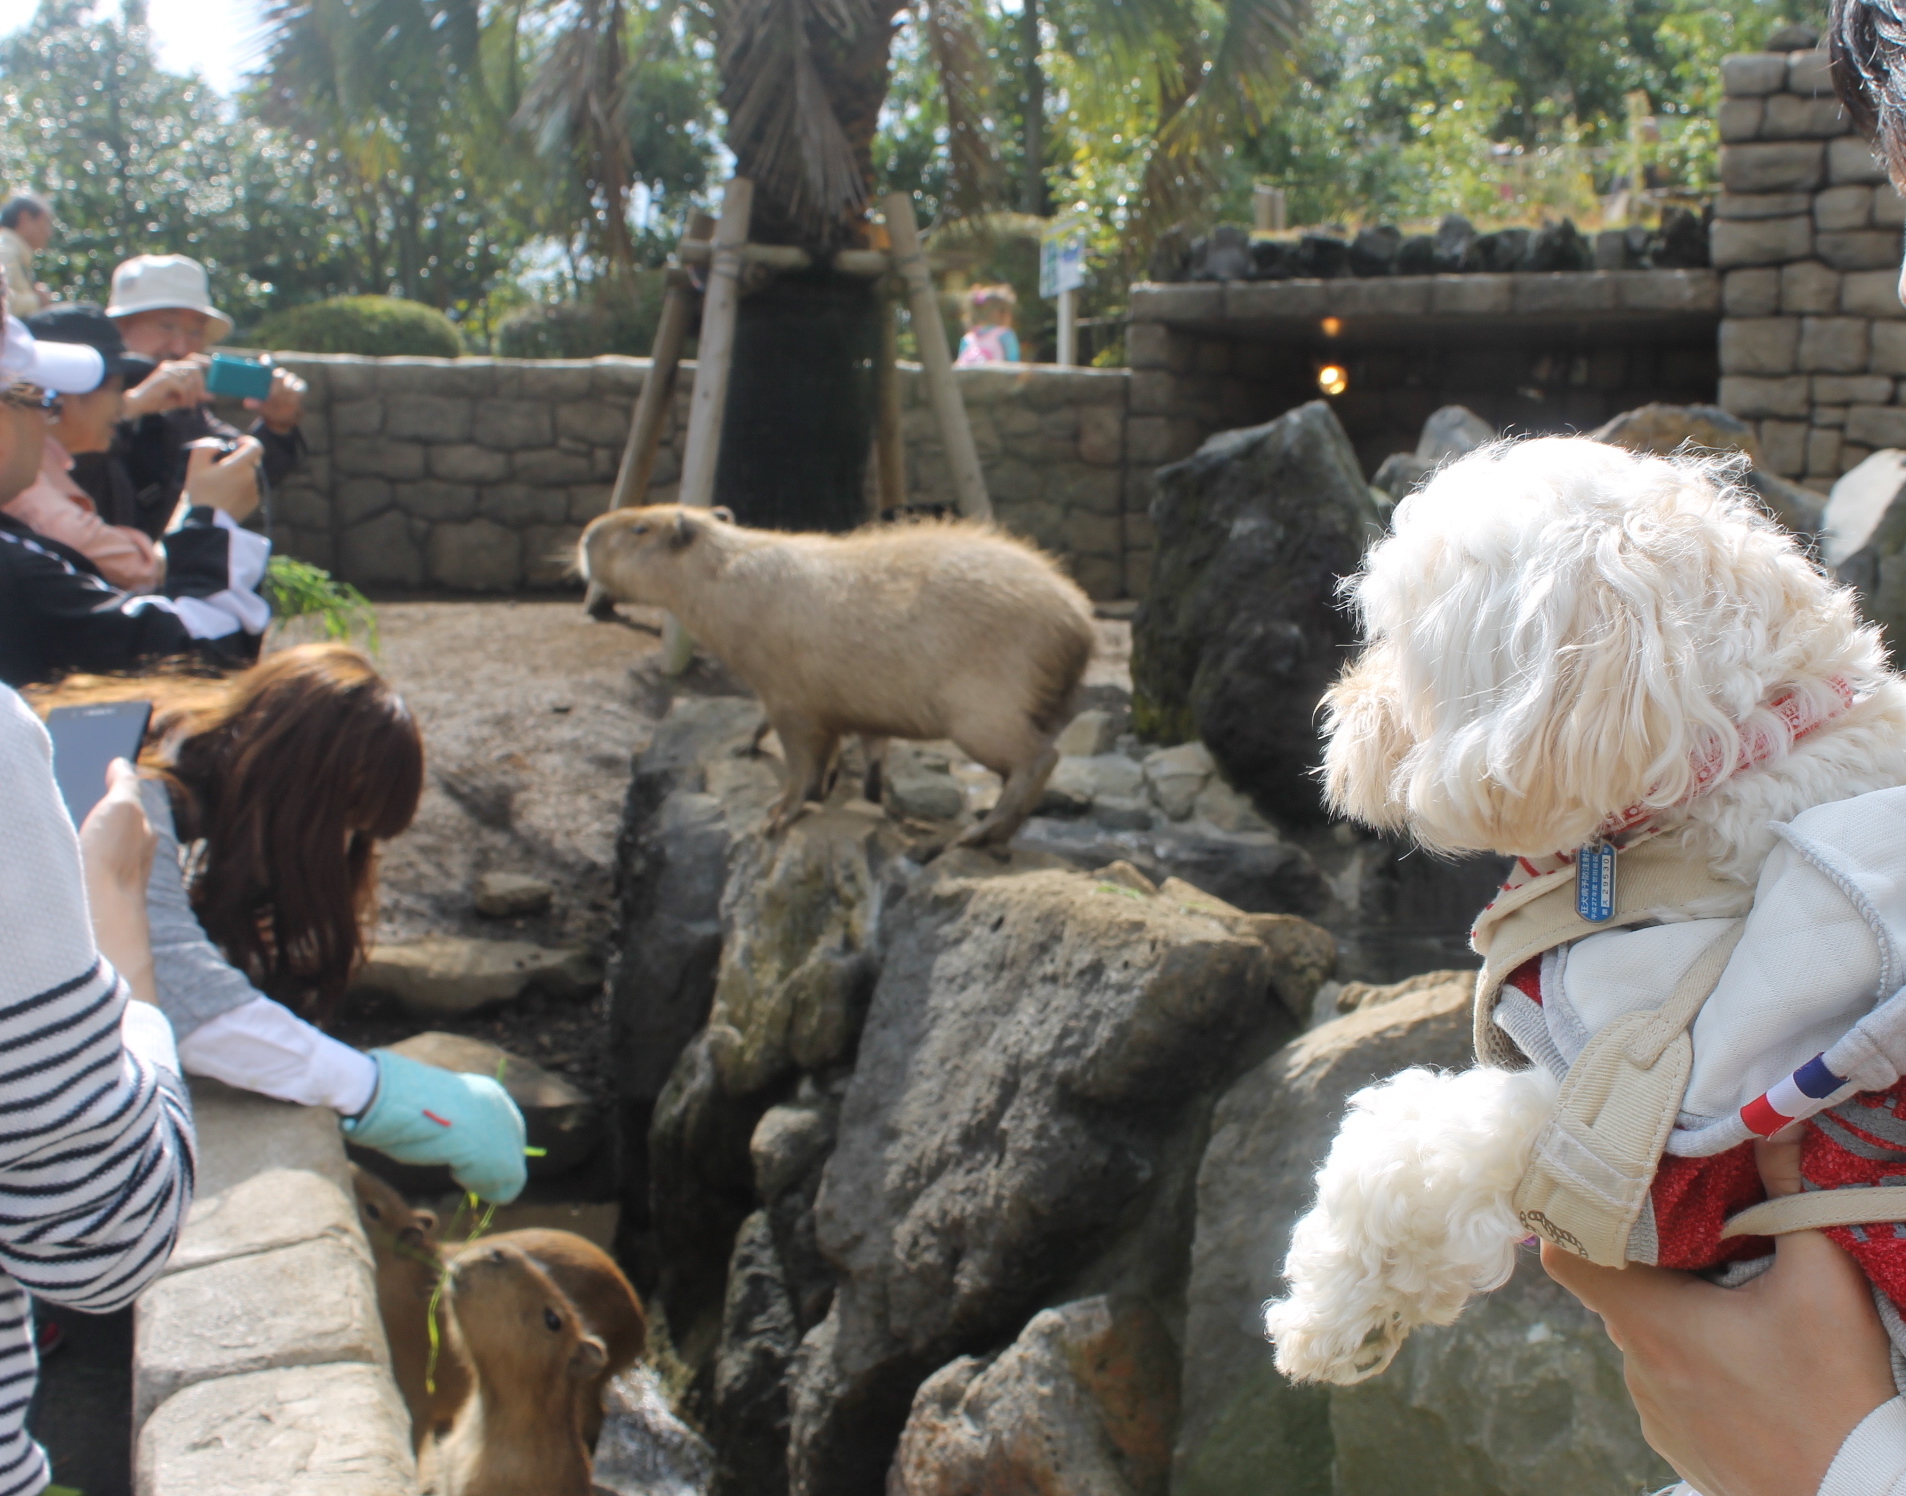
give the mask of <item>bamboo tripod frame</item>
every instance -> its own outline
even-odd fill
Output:
[[[702,305],[696,377],[683,456],[679,503],[704,509],[712,505],[733,357],[741,273],[744,262],[797,270],[813,263],[805,251],[786,246],[758,246],[747,243],[753,188],[750,180],[738,176],[729,181],[710,243],[708,216],[696,213],[690,220],[679,253],[683,264],[705,260],[709,267]],[[908,297],[929,398],[953,480],[957,508],[969,518],[990,519],[993,513],[963,402],[953,376],[944,325],[908,194],[895,192],[883,201],[892,254],[871,250],[840,251],[833,260],[835,269],[857,275],[900,273]],[[654,344],[651,369],[638,399],[611,499],[611,508],[636,506],[646,501],[691,317],[693,291],[684,272],[672,274]],[[906,494],[894,317],[883,288],[882,331],[877,369],[876,488],[881,509],[902,507]],[[693,641],[671,615],[664,631],[664,667],[670,675],[680,674],[692,659]],[[604,616],[609,600],[592,592],[586,603],[593,615]]]

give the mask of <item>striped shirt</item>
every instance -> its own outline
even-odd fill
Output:
[[[42,726],[14,692],[0,686],[0,1496],[30,1496],[50,1480],[45,1456],[23,1427],[37,1372],[28,1292],[47,1302],[98,1313],[125,1306],[161,1270],[192,1196],[194,1146],[188,1100],[179,1082],[169,1027],[156,1008],[131,1001],[124,983],[96,951],[86,906],[77,840],[52,779],[50,743]]]

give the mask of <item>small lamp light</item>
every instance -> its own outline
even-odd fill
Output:
[[[1345,368],[1331,363],[1319,369],[1317,376],[1317,386],[1325,396],[1335,396],[1343,394],[1348,388],[1348,376]]]
[[[1326,337],[1335,338],[1340,334],[1342,325],[1341,319],[1334,316],[1326,316],[1321,321],[1321,330]]]

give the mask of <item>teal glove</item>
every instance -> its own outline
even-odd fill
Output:
[[[380,1075],[373,1100],[363,1113],[340,1124],[351,1142],[379,1151],[399,1162],[416,1165],[448,1165],[458,1184],[488,1201],[505,1204],[519,1195],[526,1181],[525,1124],[516,1105],[499,1083],[486,1077],[450,1071],[381,1049],[370,1052]]]

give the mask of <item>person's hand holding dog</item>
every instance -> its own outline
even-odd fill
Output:
[[[1648,1441],[1702,1496],[1813,1496],[1845,1439],[1869,1413],[1895,1396],[1888,1337],[1874,1308],[1870,1286],[1853,1261],[1818,1230],[1776,1237],[1776,1264],[1758,1278],[1734,1290],[1719,1287],[1692,1274],[1635,1264],[1619,1269],[1598,1266],[1545,1243],[1542,1263],[1552,1277],[1601,1317],[1610,1337],[1623,1353],[1626,1379]],[[1798,1138],[1756,1145],[1758,1162],[1770,1197],[1799,1192]]]

